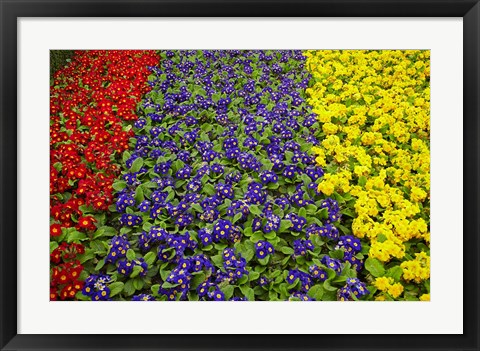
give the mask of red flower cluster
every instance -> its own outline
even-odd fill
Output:
[[[56,265],[52,269],[50,287],[50,300],[57,300],[58,295],[62,300],[74,298],[76,293],[83,288],[83,283],[80,279],[80,275],[83,269],[83,267],[76,258],[78,254],[82,254],[85,252],[83,245],[74,243],[68,244],[64,242],[50,253],[50,262]],[[60,287],[62,289],[58,291]]]
[[[80,206],[87,205],[97,211],[106,211],[113,201],[112,186],[121,169],[116,161],[128,147],[128,140],[134,133],[124,126],[123,122],[136,120],[135,108],[141,97],[151,89],[146,82],[150,73],[148,66],[158,65],[159,58],[155,51],[126,50],[128,51],[77,51],[68,67],[57,72],[54,76],[54,83],[51,88],[50,111],[50,187],[51,237],[62,235],[62,228],[74,227],[79,231],[87,232],[96,229],[94,216],[83,216]],[[58,283],[54,290],[63,298],[66,285],[60,280],[51,278]],[[73,287],[67,293],[66,297],[73,297],[78,290]]]

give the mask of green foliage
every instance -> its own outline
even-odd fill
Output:
[[[70,61],[74,54],[74,50],[50,50],[50,78],[52,79],[55,72],[65,67]]]
[[[385,273],[385,269],[382,263],[378,260],[370,257],[365,260],[365,268],[375,277],[380,277],[384,275]]]

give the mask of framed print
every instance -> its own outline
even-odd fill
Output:
[[[1,348],[7,350],[39,349],[350,349],[433,349],[478,350],[478,241],[477,234],[479,1],[377,1],[226,2],[216,1],[108,1],[91,3],[86,1],[3,1],[2,6],[2,32],[1,295]]]

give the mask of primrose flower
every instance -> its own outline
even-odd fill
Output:
[[[274,253],[274,248],[272,244],[266,241],[258,241],[255,245],[256,254],[257,258],[262,259],[268,256],[269,255]]]

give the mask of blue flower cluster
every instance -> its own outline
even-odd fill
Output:
[[[130,248],[130,244],[126,235],[118,235],[120,236],[115,236],[111,239],[110,244],[110,250],[106,258],[106,262],[114,263],[118,261],[119,259],[124,258],[126,257],[126,253],[129,248]]]
[[[363,261],[357,258],[356,255],[358,255],[362,249],[361,243],[359,239],[353,236],[350,235],[346,236],[340,236],[335,249],[344,249],[344,261],[350,262],[352,267],[354,267],[359,273],[363,268]]]
[[[329,268],[340,275],[347,261],[358,267],[360,259],[356,258],[361,249],[361,243],[340,235],[336,225],[342,218],[338,201],[319,194],[316,188],[324,173],[316,164],[310,148],[320,142],[315,135],[318,128],[316,116],[306,103],[304,91],[312,78],[304,67],[306,58],[300,50],[187,50],[162,52],[161,67],[151,67],[149,82],[152,88],[139,107],[140,117],[133,126],[135,137],[131,141],[131,150],[124,153],[125,170],[122,179],[115,183],[119,235],[113,238],[106,262],[124,276],[129,276],[137,266],[146,284],[137,284],[137,296],[131,290],[125,293],[136,300],[150,299],[148,288],[158,283],[159,288],[151,291],[155,298],[163,300],[264,300],[313,299],[308,293],[313,284],[326,282]],[[343,260],[327,256],[330,250],[345,251]],[[135,259],[125,259],[129,248],[138,253]]]
[[[139,268],[138,275],[141,277],[145,277],[147,274],[148,270],[148,266],[144,259],[143,258],[139,258],[132,261],[123,260],[118,262],[118,273],[122,274],[122,275],[126,276],[130,275],[133,271],[134,267],[138,266]]]
[[[272,244],[267,241],[259,240],[255,245],[256,252],[256,256],[260,259],[262,259],[274,253],[274,248]]]
[[[351,300],[358,299],[370,293],[366,287],[366,284],[362,282],[357,278],[348,278],[344,287],[338,290],[338,300],[342,301],[346,301]]]
[[[97,275],[91,275],[85,280],[82,292],[85,295],[89,297],[94,301],[106,301],[110,300],[110,289],[107,284],[111,283],[111,277],[107,275],[103,274],[99,274]]]

